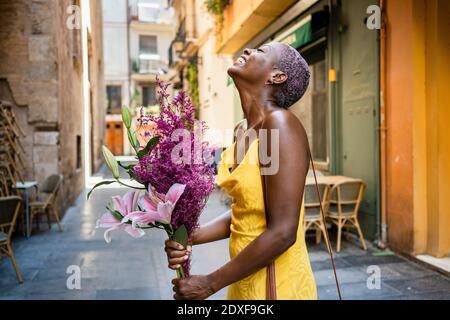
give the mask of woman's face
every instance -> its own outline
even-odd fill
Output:
[[[277,49],[279,49],[276,43],[268,43],[256,49],[244,49],[243,53],[233,64],[228,70],[228,74],[234,79],[241,79],[251,83],[266,83],[271,77],[273,71],[276,66],[278,59],[278,53]]]

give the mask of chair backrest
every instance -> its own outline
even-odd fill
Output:
[[[304,203],[305,207],[319,207],[320,205],[320,200],[318,197],[316,188],[315,184],[306,184],[305,187]],[[323,183],[319,183],[318,185],[320,196],[324,206],[328,199],[329,189],[329,185]]]
[[[62,180],[62,175],[57,174],[53,174],[46,178],[42,185],[40,189],[41,192],[50,194],[55,195],[57,192],[61,184]]]
[[[333,186],[330,191],[329,200],[330,204],[334,204],[337,205],[339,214],[341,214],[344,208],[353,210],[356,216],[364,194],[365,189],[365,185],[363,181],[359,180],[347,180],[339,183]]]
[[[13,226],[15,225],[19,212],[20,204],[22,200],[19,196],[12,196],[8,197],[0,197],[0,228],[6,230],[9,238],[13,231]]]
[[[5,174],[4,176],[3,171],[0,170],[0,197],[9,196],[9,186],[6,179]]]
[[[312,178],[314,177],[314,173],[313,170],[310,169],[307,174],[307,177]],[[321,171],[316,171],[316,175],[317,177],[321,177],[325,176],[323,172]]]

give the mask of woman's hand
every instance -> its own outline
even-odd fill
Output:
[[[179,300],[203,300],[215,293],[209,276],[190,276],[190,277],[182,279],[177,278],[172,280],[174,295],[174,299]]]
[[[189,244],[186,249],[180,244],[177,242],[173,240],[168,239],[165,243],[165,250],[167,254],[168,260],[168,267],[171,269],[175,270],[181,267],[184,262],[189,259],[189,255],[190,257],[192,250],[192,248]]]

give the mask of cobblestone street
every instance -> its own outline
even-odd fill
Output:
[[[106,200],[116,194],[124,194],[125,188],[101,188],[94,192],[90,201],[85,202],[85,193],[80,196],[74,206],[69,209],[63,220],[64,232],[60,233],[54,225],[50,232],[45,223],[28,242],[21,237],[15,237],[13,245],[19,266],[25,279],[24,284],[18,285],[10,260],[3,258],[0,262],[0,299],[172,299],[170,281],[176,274],[167,268],[163,244],[166,236],[161,230],[151,230],[144,238],[135,240],[122,232],[113,232],[112,243],[107,245],[103,238],[103,230],[95,230],[95,223],[102,213]],[[342,252],[336,257],[338,272],[345,299],[450,299],[450,279],[395,255],[381,255],[374,249],[364,252],[350,242],[345,241]],[[336,299],[337,297],[328,256],[324,245],[317,246],[308,240],[314,273],[318,287],[319,299]],[[227,240],[194,248],[192,274],[203,274],[213,270],[226,262],[228,257]],[[227,209],[220,201],[220,194],[216,191],[211,197],[202,219],[206,222]],[[66,284],[68,275],[65,270],[72,265],[80,266],[81,272],[81,290],[68,290]],[[366,284],[368,276],[367,266],[378,265],[381,271],[381,289],[369,290]],[[212,299],[224,299],[227,291],[223,290],[213,296]]]

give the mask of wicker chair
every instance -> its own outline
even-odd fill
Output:
[[[320,203],[315,185],[306,185],[305,190],[304,205],[305,209],[303,227],[305,235],[308,230],[315,230],[316,236],[316,244],[320,244],[322,233],[325,237],[325,230],[326,226],[325,222],[322,217],[320,209]],[[324,212],[327,212],[328,204],[328,196],[330,188],[327,184],[318,184],[318,186]]]
[[[22,283],[23,279],[17,264],[11,245],[11,238],[19,213],[21,203],[22,199],[17,196],[12,196],[8,197],[4,197],[0,198],[0,257],[3,253],[10,258],[12,262],[16,275],[20,283]]]
[[[42,213],[46,214],[49,229],[51,229],[51,220],[50,215],[53,215],[61,232],[63,230],[58,213],[56,210],[56,197],[60,187],[63,179],[62,175],[50,175],[44,182],[42,186],[38,196],[38,200],[31,203],[30,206],[30,236],[32,233],[33,220],[36,215]]]
[[[363,249],[367,250],[363,234],[358,221],[358,213],[363,197],[365,190],[365,184],[359,180],[348,180],[334,185],[330,192],[327,219],[336,225],[338,230],[337,241],[337,252],[340,252],[341,246],[342,227],[346,227],[347,235],[348,237],[349,228],[355,228],[358,233]]]

